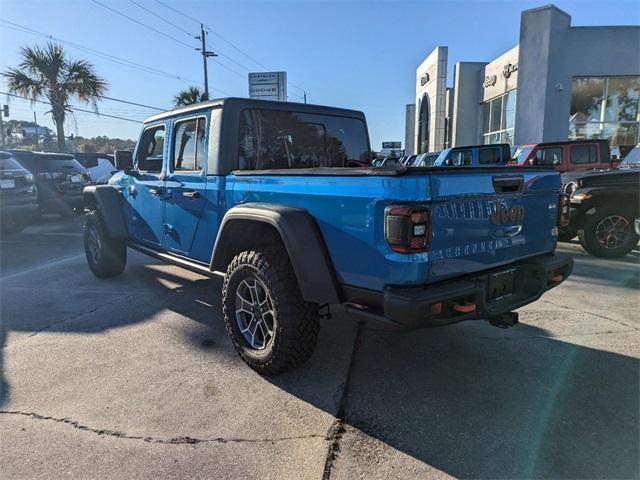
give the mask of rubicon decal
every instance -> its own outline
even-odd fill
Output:
[[[496,211],[490,217],[490,222],[495,225],[505,224],[510,223],[521,223],[524,219],[525,212],[524,207],[520,206],[507,207],[507,206],[498,203],[496,206]]]

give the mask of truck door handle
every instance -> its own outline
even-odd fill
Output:
[[[153,195],[158,197],[161,195],[162,189],[161,187],[148,187],[149,192]]]
[[[181,194],[184,196],[184,197],[194,199],[200,198],[201,194],[197,191],[186,191]]]

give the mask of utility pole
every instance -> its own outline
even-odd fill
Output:
[[[4,116],[8,117],[9,115],[9,106],[5,104],[2,109],[2,112],[0,112],[0,135],[3,149],[5,146],[5,133],[4,126],[2,118]]]
[[[203,58],[204,78],[204,94],[205,100],[209,100],[208,72],[207,67],[207,58],[218,56],[212,51],[206,51],[206,42],[205,37],[206,35],[203,24],[201,24],[201,31],[200,36],[194,37],[201,40],[201,49],[196,49],[201,52]]]
[[[307,104],[307,96],[306,92],[303,92],[304,104]]]

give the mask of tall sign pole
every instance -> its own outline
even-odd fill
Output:
[[[212,51],[207,51],[206,48],[205,32],[203,24],[201,24],[201,32],[199,37],[195,37],[201,40],[201,48],[199,49],[201,53],[203,58],[204,78],[204,99],[207,100],[209,99],[208,70],[207,69],[207,58],[218,56]]]

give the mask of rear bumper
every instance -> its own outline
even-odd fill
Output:
[[[460,279],[417,287],[389,286],[383,290],[382,311],[377,314],[389,322],[410,328],[441,326],[465,320],[496,318],[539,299],[544,292],[559,285],[571,274],[574,259],[556,254],[547,254],[487,271],[471,274]],[[494,274],[513,269],[513,293],[497,298],[491,299],[490,279]],[[375,316],[372,311],[366,310],[365,318]],[[350,313],[357,314],[356,308],[349,308]]]

